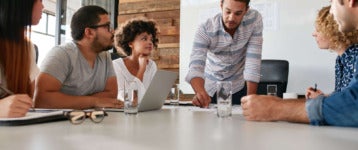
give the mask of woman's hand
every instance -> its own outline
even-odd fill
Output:
[[[0,100],[0,118],[7,118],[22,117],[26,115],[26,114],[33,105],[32,100],[27,94],[15,94],[17,95],[12,95],[4,98]]]
[[[306,90],[306,94],[305,95],[306,99],[313,99],[320,95],[321,95],[325,94],[320,90],[316,89],[316,91],[314,88],[310,87]]]

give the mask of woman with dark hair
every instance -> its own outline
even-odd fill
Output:
[[[315,22],[316,29],[311,36],[314,36],[316,40],[317,44],[320,49],[328,49],[338,54],[336,59],[335,70],[335,88],[334,92],[339,92],[346,88],[349,84],[353,78],[356,59],[358,55],[358,44],[353,44],[358,42],[357,38],[358,34],[357,30],[347,33],[343,33],[338,30],[338,25],[333,18],[332,14],[329,13],[330,9],[330,5],[322,8],[319,12]],[[323,92],[311,87],[306,90],[306,98],[315,98],[319,95],[323,94]]]
[[[143,18],[135,18],[124,23],[118,28],[115,34],[115,46],[125,52],[127,57],[118,59],[113,61],[114,69],[116,73],[118,86],[118,99],[123,99],[123,92],[126,82],[131,81],[135,81],[138,86],[138,97],[140,101],[149,85],[157,70],[157,67],[154,61],[150,59],[151,52],[157,47],[158,40],[157,37],[158,30],[154,21]]]
[[[39,71],[39,70],[35,62],[35,52],[34,47],[29,38],[31,25],[35,25],[38,24],[42,14],[43,5],[41,0],[0,0],[0,49],[1,53],[0,58],[0,118],[9,117],[19,117],[24,116],[32,105],[32,99],[34,88],[34,81]]]

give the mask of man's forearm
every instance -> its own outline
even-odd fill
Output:
[[[276,113],[278,118],[274,119],[277,120],[282,120],[292,122],[305,123],[309,123],[309,121],[305,106],[305,104],[306,100],[281,100],[275,108],[277,110],[273,112]]]
[[[105,97],[103,98],[117,98],[117,91],[109,90],[108,91],[104,91],[102,92],[96,93],[90,96],[92,96],[101,98]]]
[[[40,108],[50,108],[63,109],[61,108],[70,109],[86,109],[94,107],[96,102],[99,98],[92,96],[77,96],[67,95],[60,92],[45,92],[41,93],[36,93],[38,94],[35,98],[35,107]]]
[[[194,78],[190,81],[191,85],[195,92],[196,93],[205,91],[205,86],[204,88],[205,81],[204,79],[197,77]]]
[[[257,93],[258,83],[253,82],[249,81],[246,81],[247,89],[247,95],[256,94]]]

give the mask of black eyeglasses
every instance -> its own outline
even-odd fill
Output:
[[[104,24],[89,26],[89,28],[91,28],[96,29],[102,27],[103,27],[107,28],[108,32],[111,32],[112,31],[111,24],[110,23],[106,23]]]
[[[88,117],[95,123],[101,123],[105,116],[109,116],[108,115],[105,111],[101,110],[94,110],[88,111],[78,110],[74,110],[72,111],[64,111],[64,116],[65,116],[69,119],[72,124],[80,124]]]

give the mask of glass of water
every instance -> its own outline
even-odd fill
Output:
[[[127,115],[136,115],[138,112],[138,86],[136,82],[134,81],[130,81],[125,84],[124,93],[124,113]]]
[[[217,98],[217,116],[221,118],[226,118],[231,116],[232,112],[232,85],[231,81],[218,81],[217,84],[217,90],[216,94]]]
[[[179,95],[180,93],[179,84],[177,84],[173,86],[170,91],[170,97],[169,95],[170,100],[170,104],[173,105],[179,105]]]

